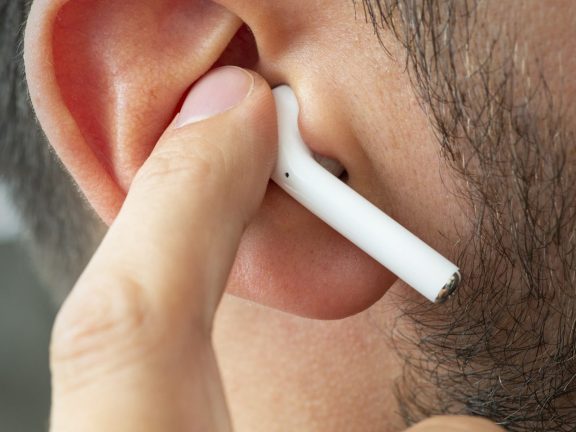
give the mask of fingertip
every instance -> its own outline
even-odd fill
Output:
[[[250,126],[247,130],[259,133],[257,139],[261,140],[268,158],[271,165],[276,161],[278,129],[275,100],[269,83],[260,75],[253,71],[248,71],[254,77],[254,85],[251,97],[246,101],[248,106],[245,111],[248,115],[248,121]],[[272,170],[272,165],[270,171]]]
[[[210,71],[194,84],[186,97],[176,121],[175,127],[180,128],[209,119],[234,108],[251,96],[255,83],[255,76],[243,68],[232,66],[224,66]]]

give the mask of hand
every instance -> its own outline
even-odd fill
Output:
[[[161,137],[152,154],[135,177],[123,207],[104,240],[57,317],[51,347],[53,394],[51,431],[123,431],[223,431],[231,429],[210,338],[213,318],[224,289],[244,229],[261,204],[276,157],[277,126],[273,96],[267,83],[254,73],[228,67],[213,71],[195,86],[180,114]],[[177,128],[185,121],[194,122]]]

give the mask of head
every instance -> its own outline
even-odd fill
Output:
[[[16,55],[18,29],[29,11],[27,1],[3,1],[2,52],[1,84],[9,88],[0,97],[3,136],[1,170],[11,183],[51,280],[62,297],[80,271],[102,233],[121,207],[132,178],[177,110],[188,87],[206,71],[224,63],[255,69],[273,85],[289,84],[300,98],[302,136],[316,151],[345,165],[349,185],[461,266],[464,282],[448,305],[431,305],[271,185],[262,209],[245,234],[229,284],[230,293],[274,309],[314,319],[340,319],[369,310],[381,312],[381,344],[395,347],[395,387],[378,390],[392,393],[406,424],[437,413],[465,413],[486,416],[513,430],[573,430],[575,423],[574,305],[576,202],[574,81],[570,77],[575,57],[576,7],[570,2],[538,3],[488,1],[368,0],[347,1],[139,0],[35,0],[29,19],[25,42],[26,77],[35,111],[47,140],[37,130]],[[342,335],[341,345],[354,342]]]

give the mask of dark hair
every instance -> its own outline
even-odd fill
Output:
[[[397,388],[402,411],[409,423],[434,414],[469,414],[487,417],[514,431],[576,430],[576,307],[574,287],[576,276],[576,177],[574,132],[565,118],[562,95],[552,93],[536,57],[512,55],[518,37],[514,28],[499,28],[497,32],[490,31],[485,3],[467,0],[363,0],[364,11],[377,30],[391,29],[406,48],[408,68],[423,105],[429,113],[451,173],[459,178],[463,187],[455,193],[469,210],[472,230],[462,234],[458,261],[466,278],[454,299],[447,307],[408,305],[404,319],[410,322],[410,333],[396,340],[405,362],[405,373]]]

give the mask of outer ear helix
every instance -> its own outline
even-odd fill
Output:
[[[112,223],[121,207],[132,180],[177,112],[179,104],[190,85],[208,71],[220,57],[242,24],[240,18],[223,6],[211,1],[195,0],[34,0],[27,23],[25,50],[26,72],[32,101],[39,121],[51,145],[94,209],[107,224]]]

